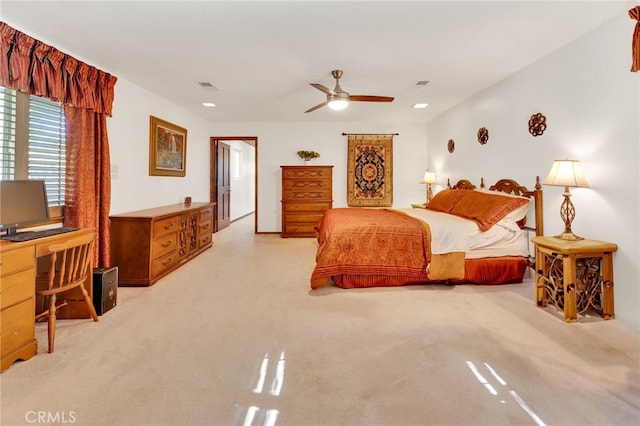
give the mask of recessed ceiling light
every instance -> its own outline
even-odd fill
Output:
[[[428,105],[428,103],[415,103],[412,108],[417,109],[423,109],[427,107]]]
[[[212,102],[202,102],[202,105],[206,107],[216,107],[216,104]]]

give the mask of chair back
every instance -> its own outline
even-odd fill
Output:
[[[94,237],[93,234],[88,234],[67,241],[63,243],[51,245],[49,249],[51,256],[51,263],[48,276],[48,289],[40,291],[40,294],[45,295],[62,291],[81,285],[92,271],[92,258]]]

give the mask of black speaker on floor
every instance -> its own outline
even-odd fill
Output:
[[[93,268],[93,301],[94,307],[98,315],[101,315],[116,306],[117,299],[118,277],[118,267],[111,267],[107,268]]]

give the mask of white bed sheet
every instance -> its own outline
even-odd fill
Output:
[[[514,222],[506,221],[500,221],[485,232],[480,231],[476,223],[471,220],[445,213],[419,208],[397,208],[399,210],[428,223],[431,231],[431,250],[433,254],[441,254],[453,252],[465,252],[465,257],[469,259],[489,257],[512,256],[528,256],[528,247],[527,234],[520,229]]]

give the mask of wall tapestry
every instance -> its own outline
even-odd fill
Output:
[[[347,190],[347,201],[349,207],[392,207],[393,184],[392,179],[393,160],[392,155],[393,135],[389,134],[373,135],[367,135],[349,134],[348,139],[348,166],[347,177],[348,181]]]

